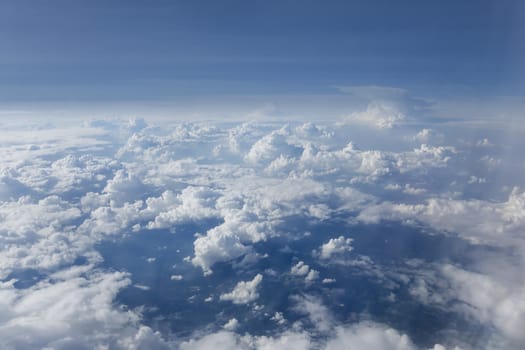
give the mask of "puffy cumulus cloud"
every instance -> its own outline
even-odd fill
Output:
[[[156,128],[152,127],[133,134],[128,138],[116,154],[116,158],[128,162],[142,161],[142,165],[153,166],[160,163],[161,164],[174,160],[178,160],[186,158],[194,158],[206,155],[208,158],[217,156],[213,149],[220,144],[219,138],[224,137],[224,131],[219,129],[213,125],[205,123],[195,123],[197,124],[185,123],[176,125],[166,128]]]
[[[30,196],[35,199],[51,195],[57,195],[65,197],[80,196],[90,191],[99,191],[105,186],[106,182],[119,167],[118,162],[107,157],[88,154],[69,154],[56,160],[40,159],[25,161],[15,167],[0,168],[0,200],[6,201],[15,200],[23,196]]]
[[[362,323],[346,328],[339,327],[336,331],[336,336],[327,343],[325,349],[330,350],[348,349],[351,350],[365,349],[374,350],[416,350],[417,348],[406,334],[401,334],[394,329],[381,325],[369,323]]]
[[[498,202],[478,200],[461,200],[442,198],[432,198],[421,204],[411,204],[383,202],[377,205],[372,205],[365,209],[358,215],[358,219],[368,223],[383,220],[407,220],[423,222],[437,229],[455,233],[475,242],[483,242],[498,245],[512,245],[519,241],[522,245],[522,233],[525,223],[525,194],[515,188],[505,202]]]
[[[408,336],[384,325],[370,322],[361,322],[346,327],[336,326],[334,333],[327,338],[316,338],[305,331],[291,330],[271,336],[254,336],[249,334],[239,335],[235,333],[223,331],[206,335],[200,338],[183,342],[180,347],[183,350],[233,349],[254,350],[311,350],[315,349],[332,350],[358,350],[362,349],[379,350],[426,350],[416,346]],[[448,350],[445,346],[436,343],[430,350]],[[456,347],[449,350],[462,350]]]
[[[289,138],[290,132],[289,127],[286,126],[278,130],[273,131],[256,142],[251,147],[245,158],[249,162],[255,164],[268,163],[280,157],[284,156],[297,157],[302,153],[302,148],[291,143]]]
[[[263,278],[262,274],[258,274],[250,281],[242,281],[238,283],[231,292],[222,294],[220,296],[220,300],[227,301],[231,301],[235,304],[246,304],[256,300],[259,296],[257,289]]]
[[[112,142],[108,131],[97,127],[72,125],[59,127],[51,124],[41,124],[37,125],[28,123],[24,120],[14,126],[3,130],[2,140],[0,140],[0,149],[2,153],[2,167],[11,167],[16,168],[19,166],[46,158],[73,152],[91,152],[103,150],[110,146]]]
[[[521,267],[516,267],[520,272],[514,275],[514,281],[509,281],[501,278],[508,273],[501,272],[495,275],[490,275],[469,271],[447,264],[442,267],[443,276],[449,281],[451,288],[454,292],[452,296],[464,302],[459,307],[464,311],[481,321],[492,325],[498,329],[505,337],[512,342],[505,347],[512,348],[525,342],[525,335],[522,330],[525,325],[525,283]]]
[[[386,119],[385,123],[389,121],[397,114],[403,115],[403,119],[418,120],[428,117],[432,115],[432,110],[433,102],[429,100],[420,97],[414,96],[407,90],[402,88],[385,86],[363,85],[365,86],[335,86],[341,92],[350,94],[368,104],[368,110],[373,109],[372,107],[378,106],[391,111],[398,112],[391,116],[392,113],[381,116],[375,118],[371,117],[363,117],[366,121],[378,119]]]
[[[151,229],[166,228],[181,222],[202,220],[207,218],[218,217],[220,213],[216,208],[216,202],[218,197],[218,193],[208,188],[188,186],[182,190],[180,194],[176,195],[171,191],[166,191],[159,197],[151,197],[146,200],[146,207],[141,214],[142,217],[153,217],[155,218],[146,225]]]
[[[220,144],[220,148],[224,148],[228,149],[230,153],[234,154],[239,155],[245,152],[250,149],[251,145],[255,143],[264,133],[264,128],[257,124],[253,123],[243,123],[230,128],[227,132],[227,136],[225,142],[222,144]]]
[[[72,191],[79,193],[85,193],[88,191],[99,190],[103,187],[111,173],[117,170],[119,165],[116,161],[110,158],[90,155],[74,155],[70,154],[65,157],[52,162],[48,168],[39,167],[45,172],[39,174],[39,177],[35,177],[35,173],[32,168],[26,169],[28,173],[24,179],[29,183],[36,184],[34,183],[39,180],[45,180],[50,186],[52,183],[51,192],[62,194]]]
[[[470,179],[455,167],[471,154],[460,147],[475,147],[477,159],[498,166],[506,160],[495,153],[497,148],[465,142],[454,147],[429,145],[436,133],[423,130],[413,139],[414,130],[385,130],[400,125],[411,112],[391,104],[371,104],[366,112],[353,114],[352,121],[382,128],[381,135],[388,139],[393,132],[402,134],[393,140],[397,148],[364,146],[347,134],[354,126],[307,124],[278,125],[250,123],[235,125],[201,123],[156,127],[138,119],[129,123],[94,121],[81,128],[25,127],[7,132],[0,142],[0,262],[1,291],[0,306],[0,346],[7,348],[91,348],[102,347],[131,349],[171,347],[151,328],[141,325],[141,313],[120,308],[114,299],[118,292],[131,284],[126,274],[101,270],[101,258],[95,246],[109,237],[119,239],[142,230],[167,229],[176,233],[180,224],[206,221],[206,231],[195,235],[191,263],[208,275],[217,262],[230,262],[233,269],[255,263],[264,253],[259,251],[260,243],[278,237],[285,239],[292,235],[291,222],[315,225],[334,217],[349,222],[375,223],[382,219],[417,221],[479,241],[521,249],[525,202],[523,193],[515,189],[506,201],[448,198],[446,194],[435,194],[435,170],[447,180]],[[296,297],[294,310],[282,310],[290,321],[273,309],[267,316],[281,333],[263,336],[233,334],[238,323],[231,319],[222,331],[178,344],[183,349],[231,348],[250,349],[332,349],[342,344],[360,348],[412,349],[414,345],[406,335],[387,326],[370,323],[342,325],[319,300],[311,296]],[[455,299],[465,303],[460,310],[488,324],[517,343],[522,340],[518,330],[523,323],[523,289],[516,280],[502,280],[488,271],[471,272],[447,266],[434,275],[396,276],[358,254],[358,258],[344,262],[349,267],[397,287],[405,283],[409,294],[419,302],[439,305]],[[240,304],[256,301],[263,276],[258,274],[250,281],[241,281],[229,292],[218,299]],[[289,270],[314,291],[317,283],[334,283],[336,279],[324,278],[302,260]],[[352,241],[341,236],[329,240],[319,247],[318,255],[323,261],[352,250]],[[24,289],[18,289],[12,277],[34,269],[40,276]],[[476,174],[479,186],[489,186],[490,174]],[[293,326],[288,311],[305,316]],[[387,203],[380,198],[385,187],[399,190],[388,192]],[[183,286],[193,274],[184,272]],[[86,259],[86,265],[70,266]],[[445,286],[435,282],[440,278],[446,281]],[[183,275],[172,274],[174,282]],[[414,149],[414,141],[424,143]],[[145,285],[136,283],[135,287],[145,289]]]
[[[378,151],[365,151],[359,150],[351,141],[347,145],[340,149],[331,151],[319,148],[311,144],[307,144],[299,160],[299,171],[316,176],[322,176],[340,174],[349,174],[358,179],[364,176],[367,181],[374,180],[381,176],[388,174],[393,163],[386,153]]]
[[[274,316],[271,317],[271,320],[275,322],[280,325],[282,325],[286,323],[286,320],[281,312],[275,312]]]
[[[33,189],[26,185],[17,179],[18,173],[15,169],[9,168],[5,168],[0,170],[0,201],[9,201],[16,200],[22,196],[32,195]]]
[[[304,350],[311,349],[311,342],[308,334],[295,332],[286,332],[278,336],[253,336],[249,335],[240,336],[234,333],[224,331],[207,335],[199,339],[195,339],[182,343],[180,347],[181,350],[205,350],[212,349],[225,350],[230,349],[257,350],[283,349],[298,350]]]
[[[298,350],[304,350],[312,348],[311,344],[310,337],[307,333],[303,332],[291,332],[289,331],[277,336],[272,337],[268,336],[252,337],[252,339],[247,339],[252,347],[259,350],[283,349]]]
[[[295,132],[298,138],[303,139],[311,140],[315,142],[315,140],[320,140],[316,142],[321,144],[325,141],[334,137],[334,132],[327,127],[328,126],[319,125],[309,122],[303,124],[296,127]]]
[[[382,129],[388,129],[398,125],[406,119],[406,116],[394,106],[382,103],[370,103],[365,111],[354,112],[343,118],[344,123],[354,123]]]
[[[338,236],[340,237],[330,239],[329,241],[321,246],[319,250],[319,257],[322,259],[331,259],[332,255],[345,253],[353,250],[351,244],[353,240],[349,238],[345,238],[344,236]]]
[[[408,152],[403,152],[395,155],[397,168],[402,172],[420,169],[424,171],[429,168],[441,167],[445,167],[453,155],[456,151],[455,147],[445,146],[430,146],[425,144],[421,144],[420,147]]]
[[[16,201],[0,203],[0,247],[2,253],[0,257],[0,275],[3,279],[14,270],[23,269],[41,269],[46,270],[56,268],[64,264],[73,262],[79,255],[90,252],[89,237],[81,237],[74,235],[74,222],[82,216],[80,210],[56,196],[50,196],[43,199],[36,201],[28,197],[21,197]]]
[[[290,273],[293,275],[299,276],[303,276],[307,275],[310,269],[309,265],[305,264],[303,261],[299,261],[296,265],[292,266]]]
[[[84,212],[90,215],[78,226],[78,231],[88,234],[107,235],[118,234],[127,229],[143,228],[150,229],[157,229],[168,228],[174,232],[174,226],[181,223],[201,220],[220,216],[220,212],[216,208],[217,192],[208,188],[188,186],[178,194],[170,190],[165,191],[158,196],[153,196],[144,200],[140,199],[129,201],[122,201],[123,196],[133,195],[132,191],[127,194],[119,194],[114,196],[112,192],[106,190],[102,193],[88,193],[80,199],[81,207]],[[142,196],[145,192],[139,192]]]
[[[129,310],[115,308],[113,304],[114,299],[119,290],[130,284],[127,275],[119,272],[107,273],[96,271],[87,272],[84,270],[75,268],[42,281],[27,289],[15,289],[13,280],[0,284],[0,307],[2,314],[0,321],[0,344],[2,348],[28,349],[43,348],[67,349],[74,348],[98,348],[133,349],[153,347],[161,349],[169,346],[158,333],[145,326],[140,325],[140,315]]]
[[[145,187],[141,179],[137,175],[132,173],[125,170],[118,170],[115,174],[113,178],[108,181],[107,184],[103,190],[103,192],[108,194],[112,200],[119,202],[128,202],[131,200],[136,199],[137,194],[145,193],[144,192]]]
[[[295,308],[296,311],[307,316],[310,322],[318,333],[326,335],[335,327],[336,323],[334,317],[330,311],[322,302],[319,298],[311,295],[303,295],[301,296],[292,296],[293,301],[296,303]]]
[[[322,178],[348,178],[351,183],[367,182],[373,183],[388,176],[410,173],[423,173],[432,168],[442,168],[447,166],[451,158],[455,153],[455,148],[446,146],[430,146],[423,144],[418,148],[397,153],[377,150],[360,150],[353,142],[349,143],[340,149],[330,150],[317,147],[311,144],[305,144],[303,152],[295,165],[293,173]]]
[[[419,142],[425,144],[427,144],[433,142],[442,142],[444,138],[444,135],[435,131],[435,130],[427,128],[423,128],[413,136],[408,138],[409,139],[415,142]]]
[[[263,167],[268,175],[274,176],[317,177],[333,179],[338,178],[348,178],[354,181],[375,181],[382,176],[398,172],[404,173],[430,167],[441,167],[446,166],[448,161],[454,153],[454,149],[446,146],[434,147],[423,145],[415,150],[396,153],[370,149],[366,150],[361,150],[350,140],[341,146],[341,137],[334,137],[333,129],[308,123],[293,128],[288,126],[272,130],[256,139],[251,145],[246,141],[242,147],[235,143],[236,154],[243,156],[247,166],[258,168]],[[250,139],[245,133],[253,137],[266,129],[260,126],[258,132],[254,131],[255,126],[251,124],[250,129],[243,125],[244,139]],[[216,154],[221,154],[220,149],[227,148],[221,141],[214,148]]]
[[[220,229],[211,229],[206,236],[201,236],[194,241],[194,249],[195,255],[191,260],[193,264],[202,268],[205,275],[211,274],[212,272],[211,266],[217,262],[222,261],[227,261],[232,259],[252,252],[251,247],[243,244],[239,236],[230,234]]]
[[[106,204],[101,204],[110,199],[106,196],[92,195],[88,194],[81,201],[90,208],[84,208],[88,216],[78,227],[76,231],[81,234],[89,236],[100,240],[112,235],[120,235],[125,230],[136,224],[140,217],[141,212],[143,208],[143,201],[139,200],[132,202],[126,202],[119,206],[113,201]],[[94,204],[95,208],[90,207]],[[96,206],[98,203],[101,206]]]
[[[235,330],[238,327],[239,323],[237,319],[235,318],[233,318],[229,320],[223,327],[226,330],[231,331]]]
[[[310,266],[306,264],[302,261],[299,261],[296,265],[292,266],[290,272],[292,275],[297,276],[303,277],[304,276],[306,282],[311,282],[317,280],[319,277],[319,273],[317,270],[310,268]]]
[[[409,336],[385,325],[371,322],[361,322],[356,324],[344,327],[340,326],[336,328],[336,335],[331,338],[326,344],[324,350],[338,350],[342,349],[355,350],[363,349],[378,350],[413,350],[422,349],[415,345]],[[447,350],[447,347],[440,344],[435,344],[430,350]],[[452,350],[462,350],[455,346]]]
[[[397,330],[386,325],[369,321],[358,322],[345,325],[338,322],[327,307],[322,303],[320,299],[310,295],[294,296],[292,300],[296,303],[295,310],[307,316],[309,321],[313,325],[313,329],[308,332],[300,322],[290,329],[270,335],[256,336],[246,333],[242,335],[231,332],[221,331],[194,338],[181,344],[181,349],[244,349],[248,350],[271,349],[311,349],[338,350],[343,349],[358,350],[362,349],[383,350],[408,350],[425,349],[416,346],[408,335],[402,333]],[[430,350],[446,350],[447,348],[440,344],[435,344]],[[282,314],[276,313],[272,319],[278,323],[283,320]],[[454,350],[460,350],[457,346]]]
[[[218,350],[235,349],[249,349],[248,345],[242,343],[240,338],[234,333],[223,331],[207,335],[198,339],[192,339],[181,344],[180,347],[181,350],[210,350],[214,349]]]
[[[298,216],[317,219],[329,210],[326,206],[316,207],[316,204],[328,202],[335,196],[332,189],[319,182],[308,179],[269,180],[252,177],[244,181],[231,185],[230,190],[217,200],[217,207],[224,222],[208,231],[194,241],[194,249],[195,255],[192,260],[193,264],[202,268],[205,274],[212,273],[212,265],[217,262],[230,260],[251,252],[253,243],[264,241],[271,237],[279,234],[276,227],[289,217]]]

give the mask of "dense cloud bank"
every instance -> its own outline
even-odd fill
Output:
[[[438,124],[396,126],[404,117],[374,108],[368,115],[354,114],[341,124],[213,123],[158,125],[141,121],[91,121],[78,126],[24,125],[7,128],[0,143],[2,159],[0,166],[0,347],[8,349],[54,348],[58,349],[103,348],[141,349],[166,348],[197,349],[429,349],[512,348],[524,343],[525,312],[524,261],[525,195],[519,155],[508,149],[504,133],[463,126],[464,131]],[[140,284],[132,269],[137,264],[160,266],[163,256],[181,256],[163,278],[181,291],[194,290],[187,303],[219,311],[212,319],[184,334],[149,320],[147,306],[128,306],[119,296],[127,291],[164,293],[159,286]],[[426,338],[406,324],[398,324],[370,306],[355,313],[328,304],[322,296],[344,294],[345,288],[360,288],[343,284],[346,278],[365,278],[386,292],[380,298],[386,316],[389,307],[409,304],[447,312],[452,321],[437,330],[440,339]],[[139,237],[152,237],[166,233],[182,239],[180,246],[160,245],[149,255],[140,250],[120,266],[110,266],[102,247],[108,242],[127,242]],[[410,244],[389,228],[392,223],[418,232],[421,237],[441,239],[439,255],[420,256],[399,254],[387,262],[380,260],[400,250],[399,245]],[[381,245],[383,252],[368,254],[363,243],[372,227],[382,227]],[[292,287],[286,304],[276,304],[269,292]],[[479,330],[473,335],[453,331],[455,322],[464,322]],[[261,328],[247,329],[241,315],[249,315]],[[163,314],[163,322],[174,315]]]

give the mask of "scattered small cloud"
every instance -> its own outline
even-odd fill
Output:
[[[230,301],[236,304],[246,304],[255,301],[259,296],[257,290],[259,285],[262,281],[264,277],[260,274],[258,274],[250,281],[242,281],[237,284],[231,292],[222,294],[220,296],[220,300],[225,301]]]

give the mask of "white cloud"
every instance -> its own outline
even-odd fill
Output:
[[[286,126],[278,130],[273,131],[256,142],[254,143],[245,157],[246,160],[254,164],[268,163],[282,156],[287,156],[292,157],[301,155],[302,148],[290,143],[288,137],[290,133],[289,128]]]
[[[93,272],[84,278],[73,273],[62,275],[65,279],[53,281],[44,280],[27,289],[15,289],[11,281],[0,285],[0,308],[2,312],[0,323],[0,347],[5,348],[27,349],[42,348],[82,348],[88,344],[95,348],[105,346],[126,349],[153,346],[166,349],[168,344],[163,341],[159,334],[146,327],[139,324],[140,316],[133,312],[114,308],[113,300],[120,289],[128,286],[130,282],[126,274],[116,272],[112,273]]]
[[[342,349],[357,350],[361,349],[376,350],[416,350],[417,348],[406,334],[401,334],[396,330],[384,326],[371,323],[361,323],[347,328],[338,327],[336,331],[337,334],[335,338],[328,341],[325,350],[337,350]]]
[[[434,132],[433,131],[433,130],[426,128],[425,128],[421,130],[412,138],[416,141],[427,143],[430,139]]]
[[[324,278],[322,281],[323,284],[328,284],[335,283],[336,281],[336,279],[330,278]]]
[[[272,337],[267,336],[253,337],[250,342],[254,349],[261,350],[285,349],[296,350],[304,350],[311,349],[311,343],[310,338],[307,334],[303,333],[295,332],[286,332],[278,336]]]
[[[451,158],[456,152],[455,147],[445,146],[438,146],[436,147],[425,144],[421,144],[419,148],[416,148],[412,151],[399,153],[394,155],[396,162],[396,166],[399,171],[403,173],[419,169],[425,171],[429,168],[436,168],[445,167]]]
[[[217,200],[216,208],[224,219],[223,223],[207,231],[205,235],[198,237],[194,242],[194,249],[195,255],[192,260],[193,264],[202,268],[205,274],[211,273],[213,264],[219,261],[227,261],[252,252],[251,245],[277,235],[274,227],[287,217],[298,215],[315,218],[322,214],[319,210],[323,210],[323,208],[312,209],[312,205],[330,196],[332,191],[318,182],[307,179],[265,180],[251,177],[245,182],[240,182],[231,187],[229,192],[225,194]]]
[[[517,241],[521,241],[521,231],[525,226],[525,194],[514,188],[506,202],[491,202],[479,200],[460,200],[440,198],[430,198],[423,204],[397,204],[386,202],[368,207],[359,214],[358,218],[365,222],[377,222],[382,219],[391,220],[413,220],[423,222],[437,229],[456,233],[467,239],[476,242],[483,242],[498,245],[514,245]]]
[[[233,331],[238,327],[239,323],[237,319],[235,318],[231,318],[223,327],[224,329],[228,331]]]
[[[493,325],[503,333],[505,337],[515,342],[515,344],[523,344],[525,337],[523,330],[525,323],[525,289],[522,275],[516,280],[511,282],[507,281],[503,282],[501,278],[464,270],[451,265],[445,265],[442,269],[443,275],[448,279],[454,292],[454,297],[465,302],[462,307],[466,312],[480,320]],[[501,275],[505,275],[505,272],[500,272]]]
[[[291,267],[291,274],[297,276],[303,276],[307,275],[310,270],[310,269],[309,265],[305,264],[303,261],[299,261],[297,264]]]
[[[440,180],[457,181],[457,187],[471,183],[483,191],[494,178],[492,173],[466,171],[457,168],[469,160],[471,148],[477,150],[476,159],[492,165],[493,172],[508,161],[496,153],[482,156],[479,152],[496,152],[497,139],[459,142],[457,146],[431,146],[427,143],[440,132],[424,128],[413,139],[414,129],[395,128],[411,117],[411,111],[390,103],[375,103],[364,112],[352,114],[352,121],[385,129],[380,134],[386,138],[398,133],[390,142],[397,148],[374,147],[373,142],[360,147],[340,125],[304,125],[246,124],[232,127],[207,124],[185,124],[164,128],[155,128],[140,120],[123,123],[92,122],[84,128],[49,127],[8,131],[0,142],[0,150],[4,156],[0,165],[0,277],[4,278],[17,271],[34,270],[43,276],[27,289],[15,289],[13,281],[2,281],[0,304],[0,345],[10,348],[30,339],[30,346],[56,348],[106,345],[112,348],[158,348],[166,345],[158,333],[142,325],[140,313],[119,308],[115,300],[116,293],[130,284],[127,275],[99,270],[101,259],[95,245],[109,238],[121,239],[147,229],[177,231],[181,224],[206,221],[219,223],[194,237],[192,263],[208,275],[216,262],[230,262],[233,269],[252,267],[264,253],[257,251],[261,242],[294,234],[285,228],[296,220],[309,225],[338,216],[353,224],[355,214],[361,223],[375,223],[382,219],[418,222],[492,246],[512,247],[516,257],[514,278],[502,278],[511,269],[501,269],[502,273],[480,269],[474,272],[448,266],[434,276],[449,284],[450,292],[444,293],[433,279],[419,274],[406,282],[408,291],[415,300],[429,304],[442,304],[457,299],[465,304],[458,310],[494,328],[506,338],[518,343],[523,340],[519,330],[524,324],[523,281],[518,272],[522,266],[525,201],[523,193],[515,189],[506,200],[465,198],[436,192]],[[393,349],[414,346],[406,336],[388,327],[374,324],[340,325],[318,299],[305,297],[297,302],[306,318],[328,337],[328,344],[320,344],[316,337],[296,325],[282,333],[262,337],[222,332],[184,343],[183,347],[267,348],[321,348],[339,343],[389,347]],[[240,281],[231,292],[222,294],[219,299],[241,304],[256,301],[262,274],[249,281]],[[324,243],[319,249],[319,257],[324,260],[352,250],[352,241],[341,236]],[[319,273],[301,260],[289,271],[315,287],[314,282],[333,283],[333,278],[320,279]],[[374,277],[386,279],[380,265],[360,257],[344,262]],[[366,89],[359,93],[406,97],[405,91]],[[381,189],[400,190],[388,193],[389,202],[381,201]],[[77,258],[87,258],[87,265],[69,267]],[[278,325],[285,318],[277,312],[273,318]],[[412,150],[414,140],[425,143]],[[172,275],[171,280],[182,280],[182,275]],[[113,148],[123,143],[116,155]],[[493,258],[482,266],[494,264]],[[396,202],[400,196],[408,202]]]
[[[403,122],[407,117],[394,106],[381,103],[370,103],[365,111],[351,113],[344,118],[344,123],[353,123],[365,125],[381,129],[389,129]]]
[[[222,294],[220,296],[220,300],[227,301],[231,301],[235,304],[246,304],[256,300],[259,296],[257,289],[263,278],[262,274],[258,274],[250,281],[242,281],[237,284],[231,292]]]
[[[286,320],[281,312],[274,312],[276,313],[272,316],[271,320],[275,321],[277,324],[282,325],[286,323]]]
[[[319,256],[322,259],[330,259],[332,255],[346,253],[344,252],[349,252],[353,250],[351,244],[353,240],[350,238],[345,238],[344,236],[340,236],[337,238],[332,238],[326,243],[322,245],[321,244]]]
[[[315,329],[319,332],[326,334],[332,330],[336,323],[332,314],[328,308],[322,303],[320,299],[315,297],[311,295],[305,295],[303,296],[294,296],[293,299],[296,303],[295,310],[303,314],[307,315],[311,323]]]
[[[0,245],[2,252],[0,259],[0,276],[5,277],[14,269],[26,269],[30,268],[46,270],[55,268],[74,261],[80,255],[86,255],[96,259],[96,255],[90,252],[90,237],[80,237],[73,235],[72,223],[82,215],[79,210],[56,196],[50,196],[38,201],[32,200],[28,197],[21,197],[16,201],[0,203]]]
[[[299,261],[296,265],[292,266],[290,272],[292,275],[297,276],[303,277],[304,276],[306,282],[310,283],[318,279],[319,277],[319,272],[315,270],[310,268],[310,266],[306,264],[302,261]]]
[[[182,190],[180,194],[176,195],[171,191],[165,191],[159,198],[151,197],[146,200],[146,206],[142,215],[149,217],[154,217],[154,219],[148,223],[147,227],[151,229],[167,228],[181,222],[202,220],[208,218],[217,217],[219,214],[215,207],[218,194],[210,189],[199,187],[189,186]]]
[[[311,269],[308,273],[305,278],[305,281],[310,282],[312,282],[318,279],[319,277],[319,272],[313,269]]]
[[[192,339],[181,344],[180,347],[181,350],[217,350],[240,349],[250,349],[246,346],[243,346],[238,337],[233,333],[225,331],[220,332],[207,335],[198,339]]]
[[[426,190],[422,188],[418,188],[414,187],[409,184],[406,184],[403,190],[404,193],[411,195],[420,195],[425,193],[426,191]]]

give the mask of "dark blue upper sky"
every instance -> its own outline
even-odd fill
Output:
[[[137,1],[3,0],[0,4],[0,102],[11,106],[22,103],[48,101],[78,103],[149,100],[154,101],[185,101],[189,98],[248,95],[252,96],[283,95],[333,94],[336,86],[372,85],[400,87],[429,95],[450,92],[472,95],[515,95],[523,91],[525,51],[525,7],[521,1],[325,1],[299,0],[260,1],[240,0],[212,1]]]

